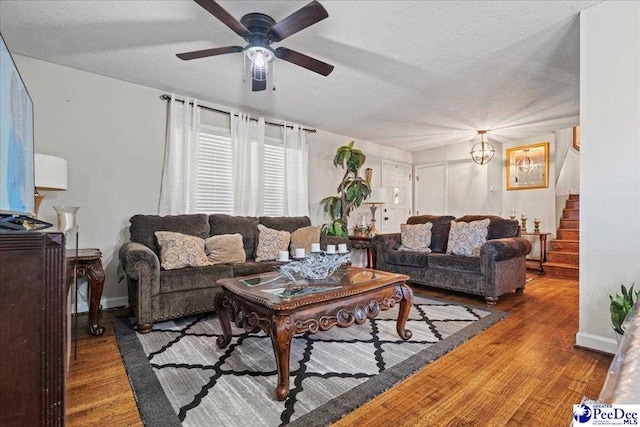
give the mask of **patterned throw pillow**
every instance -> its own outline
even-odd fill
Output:
[[[401,245],[399,248],[400,251],[414,251],[430,253],[431,249],[429,247],[431,243],[431,231],[433,224],[430,222],[422,224],[416,224],[412,225],[406,224],[401,224]]]
[[[241,263],[246,261],[246,254],[243,245],[243,239],[240,233],[233,234],[215,235],[206,239],[205,240],[205,252],[209,261],[213,264],[230,263]]]
[[[160,250],[160,255],[161,267],[167,270],[177,269],[187,267],[198,267],[211,265],[205,253],[205,243],[204,239],[194,236],[186,235],[181,233],[165,231],[157,231],[155,234]]]
[[[299,248],[305,249],[305,253],[308,254],[311,252],[311,243],[319,243],[320,239],[320,226],[306,226],[308,227],[303,227],[296,230],[291,234],[290,252],[292,257],[295,257],[295,250]]]
[[[480,221],[462,222],[451,221],[451,225],[448,242],[447,253],[452,254],[470,257],[480,257],[480,246],[487,241],[488,228],[490,221],[488,218]]]
[[[258,225],[259,232],[258,241],[258,246],[256,252],[256,261],[264,261],[275,260],[279,257],[279,252],[288,250],[290,239],[290,233],[287,231],[276,230],[268,228],[261,224]]]

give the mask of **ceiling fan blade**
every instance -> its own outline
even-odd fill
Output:
[[[258,80],[252,79],[252,91],[262,91],[266,90],[267,85],[267,81],[265,80]]]
[[[231,53],[241,52],[245,49],[239,46],[228,46],[226,47],[222,47],[188,52],[182,53],[175,55],[179,58],[183,60],[189,60],[219,55]]]
[[[221,21],[241,37],[245,38],[253,34],[247,28],[222,7],[214,0],[193,0],[199,5]]]
[[[334,66],[300,53],[283,47],[280,47],[275,50],[275,55],[279,58],[327,77],[333,70]]]
[[[328,17],[328,13],[326,10],[318,1],[315,0],[272,26],[267,33],[269,37],[272,41],[280,41]]]

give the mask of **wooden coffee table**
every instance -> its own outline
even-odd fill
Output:
[[[413,334],[405,328],[413,296],[412,289],[405,283],[409,276],[368,269],[348,267],[323,280],[306,280],[293,283],[277,272],[222,280],[217,281],[223,289],[215,298],[215,309],[220,319],[223,335],[217,338],[217,344],[221,349],[228,345],[232,337],[230,320],[234,319],[235,325],[249,332],[263,331],[271,337],[278,371],[277,399],[281,401],[286,399],[289,394],[289,368],[290,346],[294,334],[322,332],[336,326],[344,328],[357,324],[361,325],[369,318],[375,318],[381,310],[387,310],[399,303],[400,307],[396,329],[401,339],[408,340]]]

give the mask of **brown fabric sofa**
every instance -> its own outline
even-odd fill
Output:
[[[396,273],[407,274],[410,278],[410,282],[484,296],[487,304],[495,304],[500,296],[515,289],[519,294],[524,290],[526,279],[526,266],[525,257],[531,250],[531,243],[520,236],[520,231],[517,220],[511,220],[489,215],[469,215],[457,219],[452,216],[441,216],[423,215],[411,217],[407,220],[407,224],[422,224],[428,222],[433,223],[432,230],[431,253],[398,250],[401,243],[401,233],[377,235],[371,240],[376,252],[376,265],[378,269]],[[451,221],[464,222],[483,220],[490,219],[487,240],[481,247],[480,257],[468,257],[446,253]]]
[[[311,225],[310,219],[306,217],[246,217],[217,214],[209,215],[199,214],[173,216],[135,215],[130,220],[130,241],[121,247],[119,253],[120,267],[127,280],[130,305],[136,317],[139,331],[143,333],[150,331],[155,322],[197,313],[212,311],[215,294],[219,291],[218,279],[257,274],[272,271],[282,263],[275,261],[255,262],[255,256],[258,240],[258,223],[274,229],[292,232],[299,228]],[[247,259],[244,263],[222,264],[200,267],[191,267],[173,270],[165,270],[160,267],[159,255],[160,251],[155,236],[155,231],[171,231],[205,238],[215,235],[240,233],[243,237],[243,243]],[[321,248],[326,249],[327,244],[345,243],[350,247],[348,239],[325,236],[320,237]]]

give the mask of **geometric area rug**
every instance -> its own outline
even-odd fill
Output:
[[[276,401],[275,393],[277,373],[271,341],[263,332],[247,333],[232,325],[233,339],[225,349],[219,349],[214,341],[222,334],[218,318],[212,313],[157,323],[149,334],[137,334],[128,318],[114,319],[114,329],[129,379],[145,426],[150,427],[195,426],[323,426],[331,424],[505,317],[505,313],[415,296],[406,327],[412,331],[412,338],[405,342],[396,333],[397,306],[381,313],[375,319],[343,329],[338,327],[312,334],[295,335],[292,342],[290,361],[290,396],[283,402]]]

